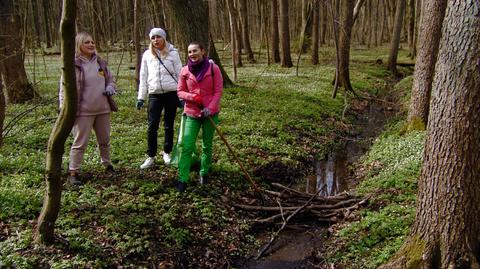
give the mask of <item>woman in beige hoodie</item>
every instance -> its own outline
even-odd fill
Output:
[[[107,66],[106,61],[97,56],[95,44],[90,34],[83,32],[77,34],[75,41],[76,45],[75,70],[76,72],[77,94],[77,116],[72,131],[74,139],[70,150],[69,173],[68,179],[71,184],[76,185],[83,184],[79,177],[79,173],[92,128],[95,131],[102,165],[104,165],[106,172],[112,173],[114,171],[110,157],[110,114],[112,110],[108,101],[108,97],[116,94],[116,86],[113,81],[113,77]],[[60,104],[62,104],[63,96],[63,89],[60,92]]]

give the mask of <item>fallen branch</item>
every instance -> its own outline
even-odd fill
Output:
[[[278,236],[280,232],[284,229],[287,224],[289,220],[302,210],[308,206],[315,198],[315,197],[324,188],[319,188],[316,193],[314,197],[313,195],[305,204],[297,209],[285,219],[282,225],[278,231],[273,235],[268,244],[263,247],[255,258],[257,260],[260,258],[271,245]],[[281,209],[282,211],[282,216],[283,214],[283,209]]]

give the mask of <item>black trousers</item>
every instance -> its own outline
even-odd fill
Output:
[[[164,117],[164,129],[165,133],[164,140],[164,152],[169,153],[172,151],[173,146],[174,126],[174,122],[176,114],[176,110],[178,105],[178,100],[177,91],[160,94],[149,94],[148,115],[148,125],[147,138],[148,146],[147,153],[149,157],[155,157],[157,153],[158,141],[157,143],[159,125],[161,119],[162,111],[165,110]]]

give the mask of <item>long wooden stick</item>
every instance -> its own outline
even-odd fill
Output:
[[[235,152],[233,150],[218,127],[210,116],[206,117],[208,118],[211,124],[215,129],[222,140],[229,150],[245,175],[246,177],[257,192],[259,189],[258,187],[252,179],[249,174],[244,167],[243,164],[237,156]]]

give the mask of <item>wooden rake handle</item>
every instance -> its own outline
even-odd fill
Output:
[[[236,154],[225,138],[224,136],[218,127],[210,116],[207,117],[211,124],[215,129],[218,134],[224,143],[227,147],[230,152],[231,153],[243,172],[245,176],[250,182],[256,191],[259,191],[258,187],[252,179],[249,174],[244,167],[243,164],[237,156]]]

